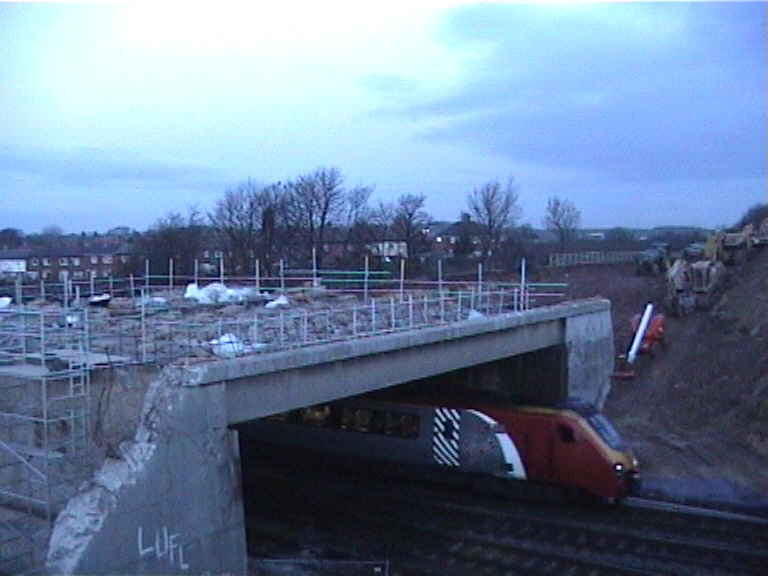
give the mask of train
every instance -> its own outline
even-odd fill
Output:
[[[274,445],[364,459],[375,466],[390,464],[419,470],[431,476],[454,474],[491,478],[518,485],[527,484],[571,498],[584,495],[610,503],[619,503],[636,487],[640,479],[638,460],[607,418],[592,405],[574,398],[549,405],[520,404],[500,399],[482,401],[468,397],[392,398],[385,394],[375,397],[359,397],[320,404],[279,414],[249,423],[245,430],[248,437]]]

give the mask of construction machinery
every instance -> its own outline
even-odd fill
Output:
[[[665,299],[665,311],[676,316],[682,316],[696,309],[709,309],[718,298],[726,276],[726,269],[722,262],[715,260],[701,260],[691,263],[683,259],[677,259],[666,273],[667,283],[667,293]]]
[[[647,249],[637,254],[634,259],[635,267],[636,274],[658,274],[666,272],[670,264],[670,248],[668,243],[654,243]]]
[[[725,265],[721,262],[716,260],[702,260],[691,264],[691,276],[692,290],[695,297],[696,308],[701,309],[708,309],[713,305],[719,296],[721,287],[723,287],[726,273]]]
[[[690,262],[683,258],[676,260],[672,266],[666,271],[667,287],[667,293],[665,299],[665,309],[667,313],[677,316],[681,316],[686,314],[696,308],[696,296],[693,290],[692,271],[692,266]]]
[[[768,245],[768,218],[762,219],[762,221],[757,231],[753,233],[752,242],[753,246],[758,247],[762,247]]]
[[[727,265],[739,265],[744,263],[748,259],[752,246],[752,238],[754,228],[752,224],[747,224],[738,232],[732,232],[718,231],[707,239],[705,254],[706,258],[710,260],[717,260]]]

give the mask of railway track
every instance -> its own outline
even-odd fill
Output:
[[[290,534],[287,555],[313,550],[317,559],[332,557],[344,562],[389,559],[388,574],[567,574],[572,576],[614,574],[762,574],[768,562],[768,521],[644,501],[608,510],[591,507],[531,504],[444,485],[422,485],[363,473],[339,473],[326,467],[319,473],[315,470],[248,470],[248,478],[259,497],[249,505],[249,540],[255,543],[269,541],[269,534]],[[314,574],[349,574],[325,569]],[[256,544],[251,555],[264,554]]]

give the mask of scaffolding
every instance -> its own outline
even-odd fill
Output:
[[[0,573],[33,573],[42,570],[53,521],[89,473],[90,379],[88,360],[87,310],[74,312],[50,312],[15,309],[0,311]]]

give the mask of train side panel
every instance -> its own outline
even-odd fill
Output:
[[[329,406],[320,406],[250,422],[240,427],[245,435],[262,442],[302,449],[416,465],[428,464],[433,461],[431,433],[425,433],[432,428],[432,409],[417,406],[399,407],[393,411],[382,405],[373,404],[364,406],[349,405],[341,406]],[[313,410],[320,412],[327,408],[329,412],[310,417]]]
[[[371,402],[363,404],[349,403],[314,407],[245,424],[241,428],[244,434],[263,442],[303,449],[326,452],[409,465],[430,466],[445,470],[477,473],[510,478],[526,479],[526,472],[517,448],[497,421],[478,411],[449,408]]]
[[[459,465],[463,471],[491,475],[509,479],[526,479],[527,474],[517,447],[500,424],[494,419],[481,411],[438,408],[435,412],[435,433],[432,441],[439,447],[441,443],[440,423],[441,415],[447,411],[461,417],[460,433],[457,439],[459,450]],[[441,463],[440,458],[436,458],[436,463]]]

